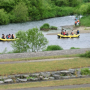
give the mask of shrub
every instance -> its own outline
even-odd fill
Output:
[[[79,48],[71,47],[70,49],[81,49]]]
[[[90,71],[89,68],[84,68],[82,69],[81,70],[81,74],[84,75],[90,75]]]
[[[51,26],[50,29],[55,30],[57,30],[57,27],[53,26]]]
[[[50,29],[50,25],[47,23],[43,24],[40,28],[40,30],[46,29]]]
[[[80,54],[80,57],[85,57],[90,58],[90,51],[86,51],[86,53],[82,54]]]
[[[49,51],[58,50],[63,50],[63,48],[58,45],[49,45],[45,51]]]

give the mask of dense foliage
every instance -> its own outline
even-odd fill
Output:
[[[0,0],[0,24],[5,24],[19,22],[24,22],[32,20],[38,20],[47,18],[64,16],[72,14],[82,14],[87,15],[85,14],[90,14],[90,4],[86,2],[90,2],[90,0]]]
[[[26,31],[19,31],[16,33],[16,37],[20,38],[19,39],[13,42],[12,45],[12,46],[14,50],[13,52],[16,53],[27,52],[28,50],[33,52],[36,51],[40,50],[44,48],[48,42],[47,40],[42,33],[43,32],[39,32],[37,28],[32,28],[34,29],[30,29],[25,32]]]

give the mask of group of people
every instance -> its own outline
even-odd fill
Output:
[[[80,23],[79,19],[75,18],[75,26],[79,25]]]
[[[6,39],[4,38],[9,39],[14,39],[14,35],[12,34],[13,35],[10,34],[6,35],[6,38],[4,34],[2,34],[2,39]]]
[[[62,35],[68,35],[68,31],[67,33],[65,29],[65,32],[64,29],[62,29],[61,34]]]
[[[69,35],[68,31],[67,33],[66,30],[64,32],[64,28],[63,30],[62,28],[61,35]],[[70,35],[74,35],[73,29],[70,34]],[[79,34],[79,30],[77,30],[76,33],[76,35]]]

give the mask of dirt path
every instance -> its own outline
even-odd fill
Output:
[[[59,89],[63,89],[76,88],[81,88],[82,86],[82,88],[86,87],[90,87],[90,84],[85,84],[81,85],[71,85],[63,86],[59,86],[47,87],[43,87],[31,88],[19,89],[12,89],[15,90],[50,90]],[[9,88],[9,90],[10,90],[10,89]]]
[[[48,59],[36,60],[31,60],[21,61],[17,61],[5,62],[0,62],[0,64],[12,64],[19,63],[23,63],[36,62],[43,62],[54,61],[65,60],[77,58],[78,57],[73,57],[75,58],[62,58],[52,59]]]

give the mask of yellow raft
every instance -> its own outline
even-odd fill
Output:
[[[57,34],[58,38],[79,38],[80,36],[80,34],[79,34],[75,35],[77,34],[71,35],[65,35]]]
[[[0,41],[14,41],[18,39],[19,38],[9,39],[4,38],[6,39],[4,39],[0,38]]]

